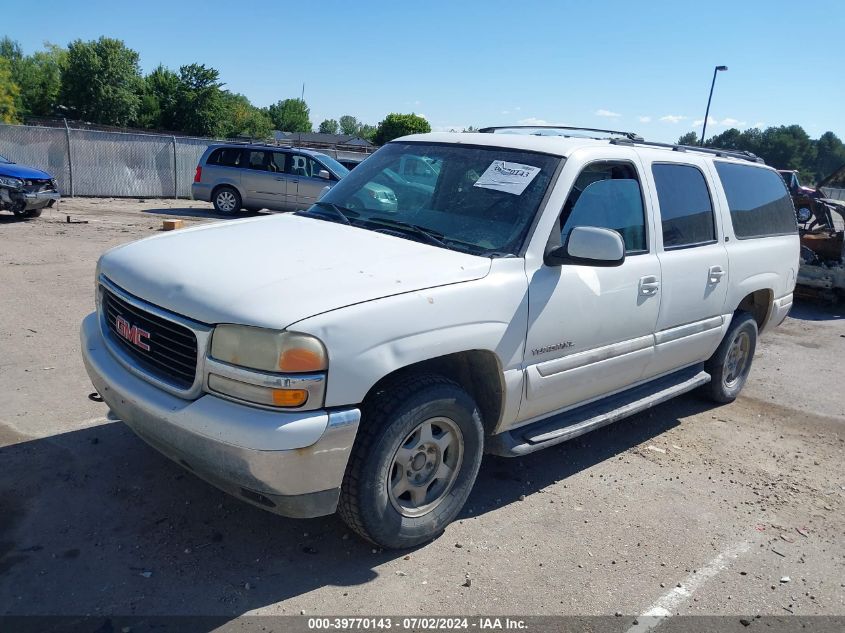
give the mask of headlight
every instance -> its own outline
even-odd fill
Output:
[[[17,178],[5,176],[0,176],[0,185],[16,189],[22,188],[24,184],[22,180]]]
[[[211,356],[215,359],[241,367],[277,373],[300,373],[326,371],[328,364],[327,353],[322,343],[316,338],[306,334],[235,325],[220,325],[215,328],[212,338]]]

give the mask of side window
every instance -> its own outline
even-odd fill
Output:
[[[565,244],[570,231],[577,226],[593,226],[616,230],[622,236],[627,254],[647,252],[643,202],[641,189],[634,166],[626,163],[603,162],[589,165],[579,175],[565,204],[561,217],[561,244]]]
[[[241,157],[242,152],[240,148],[219,148],[210,155],[207,163],[209,164],[232,167],[236,167],[240,165]]]
[[[319,171],[324,168],[316,161],[312,158],[308,156],[297,154],[290,155],[290,167],[288,173],[303,177],[318,177]]]
[[[245,152],[246,158],[246,165],[247,169],[266,171],[268,170],[268,152],[256,150],[248,150]]]
[[[715,166],[727,198],[730,214],[736,237],[742,239],[797,233],[796,218],[792,202],[783,180],[777,172],[762,167],[719,161],[714,161]]]
[[[663,245],[666,250],[710,243],[716,240],[714,216],[711,199],[704,176],[698,168],[689,165],[667,164],[652,164],[652,170],[659,201],[663,238]]]
[[[287,168],[286,167],[287,162],[288,154],[281,152],[273,152],[271,160],[269,166],[270,171],[282,173],[286,172]]]

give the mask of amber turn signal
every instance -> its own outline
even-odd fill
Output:
[[[276,406],[285,407],[298,407],[304,405],[308,398],[308,393],[306,390],[298,389],[273,389],[273,402]]]

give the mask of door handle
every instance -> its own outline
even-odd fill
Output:
[[[726,273],[726,271],[720,266],[716,265],[709,268],[708,275],[708,283],[713,284],[717,284]]]
[[[653,296],[658,292],[660,283],[658,277],[653,275],[649,275],[640,278],[639,283],[639,294],[643,296]]]

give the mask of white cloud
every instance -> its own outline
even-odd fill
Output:
[[[619,113],[605,109],[599,109],[594,112],[594,115],[602,117],[614,118],[622,116]]]
[[[674,124],[676,124],[681,121],[690,118],[683,115],[666,115],[661,117],[660,116],[660,121],[667,122]]]
[[[719,120],[711,116],[709,116],[707,120],[707,126],[726,127],[742,127],[747,125],[747,121],[741,121],[737,119],[729,117]],[[697,127],[702,125],[705,119],[699,119],[692,122],[692,127]]]
[[[543,125],[548,125],[548,122],[546,120],[534,117],[529,117],[517,121],[518,124],[527,126],[538,125],[538,126]]]
[[[510,111],[508,110],[505,110],[501,111],[502,116],[503,115],[507,115],[510,114]]]
[[[639,116],[638,119],[640,123],[647,123],[651,122],[652,118],[651,116]]]

